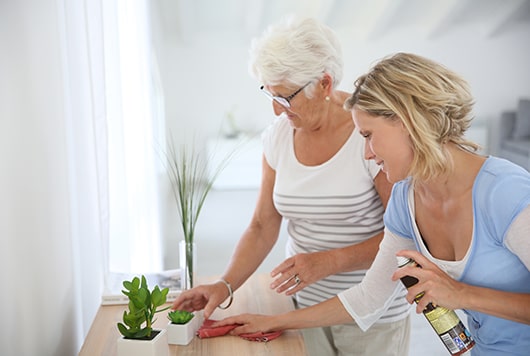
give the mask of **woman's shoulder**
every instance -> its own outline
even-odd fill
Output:
[[[518,194],[525,191],[530,192],[530,173],[523,168],[505,159],[490,156],[484,163],[478,174],[476,181],[476,189],[486,189],[490,194],[500,190],[501,195],[512,191]]]
[[[274,168],[276,167],[279,161],[281,153],[287,151],[291,141],[288,136],[292,134],[292,129],[287,119],[283,118],[280,116],[273,121],[262,133],[262,142],[263,152],[270,166]]]
[[[503,237],[507,228],[519,213],[525,208],[530,205],[530,173],[523,168],[507,160],[494,157],[488,157],[477,177],[474,188],[473,197],[476,212],[490,228],[496,231],[495,236]]]
[[[281,135],[286,135],[292,130],[288,120],[281,116],[275,118],[267,128],[263,131],[262,138],[273,139]]]
[[[411,188],[411,180],[412,179],[409,178],[402,180],[395,183],[393,185],[391,194],[395,197],[400,204],[402,204],[406,202],[408,198],[409,191]]]
[[[530,179],[530,174],[527,170],[520,166],[506,159],[493,156],[489,156],[484,163],[482,171],[489,174],[493,174],[497,176],[511,175],[515,173],[515,174],[525,176]]]
[[[401,236],[411,238],[413,237],[413,229],[409,206],[409,194],[412,194],[411,188],[412,190],[410,179],[406,179],[393,184],[392,191],[384,216],[385,226],[391,231],[400,235]]]

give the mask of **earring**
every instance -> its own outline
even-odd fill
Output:
[[[324,100],[329,102],[330,101],[330,97],[328,96],[327,96],[324,98],[326,99]]]

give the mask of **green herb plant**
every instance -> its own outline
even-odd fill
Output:
[[[189,322],[194,316],[194,314],[190,312],[181,310],[176,310],[168,313],[167,318],[174,324],[185,324]]]
[[[154,319],[155,314],[163,311],[169,309],[169,306],[161,309],[158,308],[166,303],[169,288],[165,288],[161,290],[158,286],[155,286],[152,291],[149,290],[145,276],[141,275],[141,282],[138,277],[134,277],[131,281],[124,281],[123,285],[125,289],[121,292],[129,298],[128,307],[129,311],[124,311],[123,318],[123,323],[118,323],[117,326],[120,332],[125,338],[134,339],[150,339],[151,337],[153,322],[157,319]]]

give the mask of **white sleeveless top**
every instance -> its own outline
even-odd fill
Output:
[[[280,117],[262,135],[265,157],[269,165],[276,171],[276,177],[273,198],[276,209],[288,222],[288,240],[286,248],[287,257],[298,253],[313,252],[339,248],[362,242],[382,231],[384,208],[372,181],[381,169],[372,161],[364,160],[364,141],[356,129],[340,150],[329,161],[317,166],[306,166],[300,163],[295,156],[293,138],[294,132],[287,118]],[[329,276],[305,288],[295,295],[300,307],[310,306],[328,299],[360,282],[365,274],[366,270],[358,270]],[[404,288],[395,298],[385,314],[381,317],[380,322],[390,322],[405,318],[409,310],[409,305],[404,298],[406,292]]]

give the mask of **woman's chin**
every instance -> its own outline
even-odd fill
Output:
[[[394,179],[396,178],[392,176],[388,171],[384,170],[384,167],[382,170],[386,175],[387,181],[393,184],[397,182],[398,181]]]

